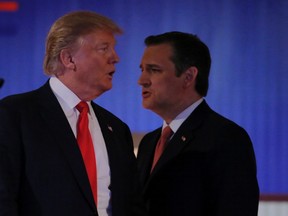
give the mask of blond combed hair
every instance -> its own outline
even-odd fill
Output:
[[[122,29],[114,22],[110,19],[104,16],[91,11],[74,11],[76,12],[71,12],[57,19],[51,27],[46,39],[46,48],[44,61],[43,65],[45,74],[50,75],[57,75],[57,73],[62,72],[63,66],[59,59],[61,50],[66,49],[71,49],[75,46],[77,41],[80,37],[96,31],[98,30],[102,30],[110,32],[114,34],[122,34]]]

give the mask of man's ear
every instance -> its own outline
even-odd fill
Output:
[[[198,69],[194,66],[192,66],[188,68],[184,73],[184,82],[186,87],[191,86],[189,85],[195,84],[197,75],[198,75]]]
[[[73,58],[70,51],[67,49],[63,49],[62,51],[61,49],[60,56],[60,60],[65,68],[72,70],[76,70],[76,66],[73,60]]]

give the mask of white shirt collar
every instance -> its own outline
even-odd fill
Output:
[[[173,120],[171,122],[169,125],[173,132],[176,133],[176,132],[182,124],[188,117],[196,108],[196,107],[205,99],[201,98],[188,107],[183,111]],[[162,130],[168,125],[164,120]]]
[[[64,111],[65,112],[73,111],[76,106],[81,100],[66,86],[57,78],[55,77],[51,77],[49,81],[51,88],[58,100]]]

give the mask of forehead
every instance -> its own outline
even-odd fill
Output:
[[[153,63],[158,64],[162,63],[171,62],[172,53],[172,49],[171,45],[167,44],[161,44],[157,45],[150,45],[145,48],[142,59],[142,64],[146,64],[147,63],[151,64]]]
[[[157,56],[161,55],[167,57],[169,57],[169,59],[172,55],[172,49],[171,45],[167,44],[161,44],[157,45],[150,45],[145,48],[144,52],[144,56]]]
[[[114,34],[108,31],[98,30],[93,32],[92,32],[82,36],[80,38],[84,43],[88,43],[93,45],[104,44],[110,44],[115,45],[116,41]]]

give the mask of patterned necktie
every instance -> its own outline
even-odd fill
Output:
[[[162,132],[161,136],[156,146],[155,152],[154,154],[153,165],[152,163],[151,173],[154,168],[157,162],[161,156],[164,150],[167,145],[168,141],[172,135],[173,133],[173,132],[169,126],[166,126]]]
[[[80,113],[77,124],[77,140],[82,156],[86,169],[94,199],[94,200],[97,206],[97,173],[96,162],[93,144],[91,136],[88,125],[89,125],[89,121],[88,116],[89,108],[87,103],[83,101],[81,101],[76,107],[77,109]]]

